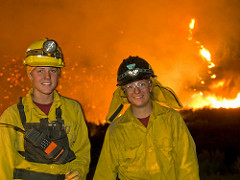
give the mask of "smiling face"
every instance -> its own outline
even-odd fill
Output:
[[[30,79],[32,83],[34,91],[34,96],[39,97],[53,95],[53,92],[56,87],[57,87],[59,74],[59,69],[55,67],[36,67],[31,73],[29,76]]]
[[[134,82],[130,83],[129,83],[124,86],[123,87],[124,90],[129,102],[130,102],[133,108],[143,108],[151,106],[151,95],[152,87],[151,83],[147,80],[141,80],[137,81]]]

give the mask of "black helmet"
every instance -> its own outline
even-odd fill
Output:
[[[129,56],[128,58],[123,60],[118,69],[117,76],[117,86],[122,86],[132,82],[145,79],[149,79],[151,77],[155,77],[154,73],[149,63],[145,60],[137,56],[131,57],[133,56]]]

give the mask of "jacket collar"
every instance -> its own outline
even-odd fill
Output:
[[[161,83],[154,78],[151,78],[152,83],[153,87],[153,92],[154,96],[152,100],[154,102],[162,103],[167,106],[171,108],[177,109],[181,109],[182,107],[182,105],[180,101],[173,90],[171,88],[162,86]],[[120,113],[123,108],[123,106],[129,103],[126,96],[121,87],[118,87],[113,94],[113,96],[109,109],[106,119],[107,122],[111,122],[118,117]]]
[[[27,111],[36,107],[36,106],[33,102],[31,95],[33,94],[33,88],[31,88],[28,93],[28,95],[24,98],[23,103],[23,104],[26,109],[25,110]],[[62,102],[61,104],[60,96],[56,90],[54,90],[54,97],[52,106],[54,107],[58,107],[61,106]]]
[[[151,115],[152,116],[153,114],[154,118],[158,116],[167,112],[168,112],[168,108],[165,106],[161,105],[155,101],[153,99],[152,102],[153,107]],[[126,115],[127,113],[128,118],[125,119],[131,119],[129,118],[134,117],[131,110],[131,106],[130,105],[126,111]]]

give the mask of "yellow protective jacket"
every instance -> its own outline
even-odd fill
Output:
[[[13,179],[13,172],[15,168],[20,169],[26,169],[31,171],[47,173],[52,174],[64,174],[69,171],[76,170],[86,179],[86,176],[89,170],[90,158],[90,144],[88,136],[88,132],[86,124],[80,104],[77,101],[60,96],[55,90],[54,93],[54,100],[48,115],[44,114],[33,102],[31,96],[34,90],[30,90],[29,95],[23,98],[24,111],[25,111],[27,123],[39,123],[41,118],[48,118],[49,121],[56,121],[56,108],[61,107],[62,113],[62,119],[64,120],[65,126],[69,127],[67,134],[69,142],[69,146],[76,156],[76,159],[68,163],[59,165],[55,164],[43,164],[30,162],[25,160],[24,157],[19,154],[18,151],[24,151],[24,134],[21,132],[15,130],[12,126],[0,125],[0,176],[2,180],[8,180]],[[24,130],[20,117],[17,106],[16,104],[4,111],[0,118],[0,123],[4,123],[18,127]]]
[[[123,115],[113,121],[106,132],[104,143],[95,173],[94,180],[111,180],[116,179],[117,173],[120,180],[139,179],[166,180],[199,180],[199,174],[198,163],[195,144],[179,112],[171,108],[161,105],[155,101],[152,101],[153,106],[153,110],[151,114],[147,128],[132,114],[130,106]],[[169,88],[169,92],[161,91],[161,97],[166,100],[169,101],[175,99],[167,97],[174,95]],[[155,86],[162,86],[156,80],[152,80]],[[115,98],[116,94],[114,94],[113,100],[119,98]],[[180,103],[178,107],[182,107]],[[166,103],[171,105],[171,102]],[[118,104],[117,102],[111,104]]]

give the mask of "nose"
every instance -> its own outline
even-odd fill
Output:
[[[141,92],[140,88],[136,86],[135,88],[134,86],[134,93],[137,94]]]
[[[44,75],[44,78],[47,79],[51,79],[51,75],[49,71],[46,71]]]

